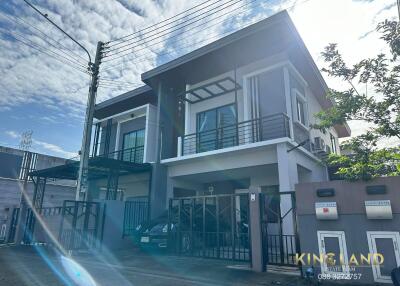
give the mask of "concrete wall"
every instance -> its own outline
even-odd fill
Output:
[[[390,177],[386,178],[379,178],[369,182],[356,182],[352,183],[344,181],[338,181],[314,183],[304,183],[296,185],[296,195],[298,222],[301,250],[302,252],[319,253],[317,231],[344,231],[345,235],[348,257],[352,254],[359,255],[360,253],[367,255],[370,251],[368,246],[367,231],[382,231],[399,232],[400,228],[400,177]],[[378,219],[380,220],[367,219],[364,202],[367,200],[390,200],[393,214],[393,219]],[[337,202],[338,220],[317,220],[315,213],[315,202]],[[362,273],[361,280],[351,282],[369,283],[373,283],[374,280],[371,266],[365,267],[356,267],[355,273]],[[386,185],[387,194],[371,195],[367,194],[366,186]],[[316,190],[326,188],[333,188],[335,191],[335,196],[331,197],[317,197]],[[316,268],[318,272],[321,270]]]
[[[18,208],[20,203],[21,195],[21,191],[23,182],[21,180],[2,178],[0,178],[0,226],[6,224],[8,229],[11,221],[12,212],[14,208]],[[46,184],[45,196],[43,202],[43,207],[51,207],[62,206],[64,200],[75,200],[75,195],[76,187],[67,185],[58,185],[51,182]],[[31,200],[33,195],[34,190],[34,186],[33,182],[28,182],[27,188],[27,192]]]

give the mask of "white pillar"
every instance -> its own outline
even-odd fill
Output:
[[[278,175],[279,179],[279,192],[295,192],[295,184],[298,183],[298,177],[297,166],[294,153],[287,153],[288,147],[286,143],[277,144]],[[283,233],[289,235],[294,234],[294,222],[293,218],[292,213],[289,213],[284,219],[282,223]],[[290,195],[281,195],[281,215],[284,215],[293,207],[291,197]]]

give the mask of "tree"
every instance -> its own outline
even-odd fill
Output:
[[[400,25],[395,21],[386,20],[378,25],[377,30],[382,34],[381,38],[389,47],[390,55],[380,54],[373,58],[365,59],[350,67],[346,64],[338,50],[336,44],[329,44],[321,54],[328,66],[322,70],[330,76],[338,78],[348,83],[351,87],[345,91],[330,90],[327,96],[334,102],[334,106],[315,115],[319,122],[312,127],[322,130],[344,123],[349,120],[353,120],[367,122],[372,126],[366,133],[348,140],[341,144],[341,149],[346,150],[346,154],[342,155],[330,154],[326,160],[328,165],[338,167],[337,174],[348,180],[369,180],[375,177],[400,175],[400,146],[389,148],[377,148],[380,140],[394,137],[400,140],[400,66],[397,59],[400,54]],[[362,84],[366,84],[374,89],[374,96],[359,92],[353,83],[357,81]]]

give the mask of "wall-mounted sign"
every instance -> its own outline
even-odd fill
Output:
[[[334,220],[338,219],[337,205],[336,202],[317,202],[315,203],[315,207],[316,215],[317,219],[322,220]]]
[[[374,200],[372,201],[365,201],[365,205],[367,217],[369,219],[392,219],[392,211],[391,204],[390,200]]]
[[[250,199],[252,202],[256,201],[256,194],[255,193],[251,193],[250,195]]]

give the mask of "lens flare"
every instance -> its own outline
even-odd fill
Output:
[[[79,286],[95,286],[97,285],[93,278],[92,277],[86,270],[86,269],[72,259],[64,256],[61,256],[61,263],[65,271],[71,280]]]

